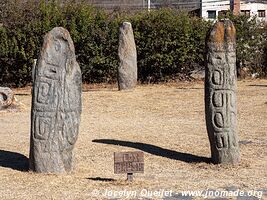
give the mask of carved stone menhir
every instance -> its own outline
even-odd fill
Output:
[[[240,160],[240,156],[238,143],[237,126],[236,90],[236,31],[233,23],[229,20],[224,20],[216,23],[207,37],[206,42],[207,57],[205,79],[205,102],[206,124],[211,148],[212,160],[215,164],[222,163],[237,164]]]
[[[34,73],[33,84],[32,104],[31,123],[30,163],[30,170],[37,172],[50,173],[70,172],[73,168],[73,148],[78,136],[81,111],[81,71],[75,57],[75,51],[73,42],[68,31],[63,28],[57,27],[44,36],[44,41]]]
[[[134,39],[134,36],[132,28],[131,23],[127,22],[125,22],[121,25],[120,29],[119,44],[119,48],[118,52],[120,63],[118,69],[118,84],[119,90],[123,90],[132,89],[136,86],[137,82],[137,56],[136,47]]]

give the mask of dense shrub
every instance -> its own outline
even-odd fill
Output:
[[[264,30],[266,40],[264,42],[264,46],[263,61],[263,65],[262,70],[263,74],[262,75],[266,77],[267,75],[267,25],[266,23],[264,28],[263,32]]]
[[[133,25],[138,54],[138,64],[139,80],[142,82],[153,82],[166,81],[179,78],[186,78],[190,71],[204,67],[204,62],[205,36],[211,25],[211,23],[195,17],[188,16],[188,14],[168,9],[147,12],[127,13],[120,11],[109,13],[95,8],[86,4],[69,2],[71,3],[60,4],[55,1],[49,1],[45,0],[41,1],[32,0],[22,1],[16,1],[2,0],[0,7],[0,49],[0,85],[6,85],[23,86],[31,82],[31,72],[33,61],[38,55],[42,42],[44,34],[51,30],[54,26],[62,26],[69,30],[75,44],[77,59],[80,64],[82,70],[84,82],[115,82],[118,63],[117,53],[118,45],[118,32],[120,23],[124,21],[129,20]],[[238,62],[242,64],[251,65],[254,70],[266,75],[266,61],[264,61],[264,37],[266,37],[255,21],[240,17],[232,18],[235,23],[238,31]]]
[[[263,76],[267,74],[266,59],[265,54],[266,56],[267,31],[266,27],[264,28],[263,22],[259,22],[256,17],[250,18],[249,16],[243,15],[239,16],[235,16],[230,13],[227,17],[234,22],[235,26],[237,30],[237,68],[246,67],[250,69],[251,73],[257,73]]]
[[[138,55],[139,77],[142,82],[146,82],[148,79],[154,81],[164,81],[178,77],[175,77],[180,74],[186,75],[196,67],[204,66],[204,54],[205,36],[210,24],[198,18],[190,18],[186,13],[179,13],[174,10],[163,10],[159,11],[153,11],[149,13],[141,13],[132,17],[131,21],[133,25],[137,47]]]
[[[117,58],[118,28],[118,24],[108,14],[101,10],[97,10],[91,6],[78,3],[67,3],[63,6],[55,1],[45,1],[37,2],[32,0],[26,1],[18,1],[16,4],[8,1],[2,6],[1,19],[3,26],[0,30],[0,43],[1,47],[0,58],[0,84],[14,84],[17,86],[22,86],[31,82],[31,72],[33,60],[37,58],[43,40],[43,36],[55,26],[62,26],[69,30],[76,47],[77,58],[82,70],[84,82],[107,82],[114,81],[116,76],[116,68],[118,64]]]

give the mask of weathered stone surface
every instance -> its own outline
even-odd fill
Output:
[[[236,31],[232,22],[228,20],[220,21],[216,23],[206,39],[207,57],[205,80],[205,103],[206,123],[211,149],[212,159],[214,163],[228,163],[235,164],[240,161],[240,156],[238,143],[237,128],[236,130],[237,123],[236,92]]]
[[[26,107],[21,102],[17,100],[14,93],[10,88],[6,87],[0,87],[0,111],[3,112],[18,112],[24,109]]]
[[[32,82],[34,82],[35,73],[35,69],[37,64],[37,59],[33,59],[32,72]]]
[[[0,87],[0,110],[8,108],[14,101],[15,100],[13,91],[10,88],[6,87]]]
[[[191,78],[192,78],[196,80],[204,80],[205,76],[205,70],[204,69],[202,70],[195,70],[191,71],[189,75],[190,77]]]
[[[32,97],[31,130],[30,159],[30,170],[37,172],[52,173],[70,172],[73,168],[73,151],[74,145],[77,139],[79,129],[81,109],[81,72],[78,63],[76,62],[74,46],[73,42],[67,30],[57,27],[52,30],[45,36],[43,45],[35,68]]]
[[[134,39],[134,36],[132,28],[131,23],[127,22],[125,22],[121,25],[120,29],[119,44],[119,48],[118,52],[120,63],[118,69],[118,82],[119,90],[133,89],[136,86],[137,82],[137,56],[136,47]]]

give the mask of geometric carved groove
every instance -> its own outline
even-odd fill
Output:
[[[228,148],[228,138],[227,133],[218,133],[216,136],[216,145],[218,149],[224,148]]]
[[[236,124],[235,101],[234,95],[233,91],[217,90],[212,94],[212,103],[211,105],[214,110],[213,116],[212,121],[213,119],[213,126],[216,128],[222,129],[223,128],[230,128],[231,126]]]
[[[52,121],[50,117],[42,117],[37,115],[35,118],[35,138],[40,140],[44,140],[48,139],[49,133],[50,135],[51,127],[51,121]]]
[[[223,93],[219,92],[220,91],[215,91],[213,95],[213,106],[216,107],[223,107]]]
[[[214,117],[214,122],[216,126],[216,127],[221,128],[225,127],[224,126],[224,117],[222,113],[218,112],[217,112]]]
[[[47,64],[46,63],[46,67],[43,71],[43,76],[47,78],[55,80],[59,80],[60,72],[60,67],[58,66]]]
[[[222,72],[218,70],[214,70],[213,74],[212,79],[213,84],[218,85],[222,85],[223,80],[222,77]]]
[[[37,102],[43,104],[48,104],[49,102],[49,96],[51,85],[49,83],[41,82],[39,86],[38,91]]]

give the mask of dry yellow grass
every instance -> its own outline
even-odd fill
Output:
[[[238,81],[238,118],[239,138],[244,143],[240,145],[242,160],[238,166],[224,166],[209,164],[205,162],[210,155],[209,144],[205,125],[204,110],[204,87],[202,82],[194,83],[180,83],[168,85],[153,85],[139,86],[132,92],[118,92],[115,86],[101,87],[85,86],[83,94],[83,110],[79,138],[75,148],[76,158],[76,169],[72,174],[56,175],[36,174],[22,171],[29,151],[30,117],[30,107],[31,103],[30,88],[21,89],[16,91],[16,98],[26,106],[24,110],[16,113],[0,112],[0,199],[104,199],[103,196],[93,197],[91,193],[95,188],[102,191],[106,189],[117,190],[140,190],[145,188],[152,190],[163,189],[176,191],[189,190],[223,189],[232,185],[240,190],[267,189],[266,177],[267,159],[266,149],[267,145],[267,80]],[[135,174],[135,181],[131,183],[124,182],[126,175],[114,175],[113,170],[113,152],[128,151],[134,151],[142,149],[145,153],[145,174]],[[190,161],[201,161],[191,163]]]

